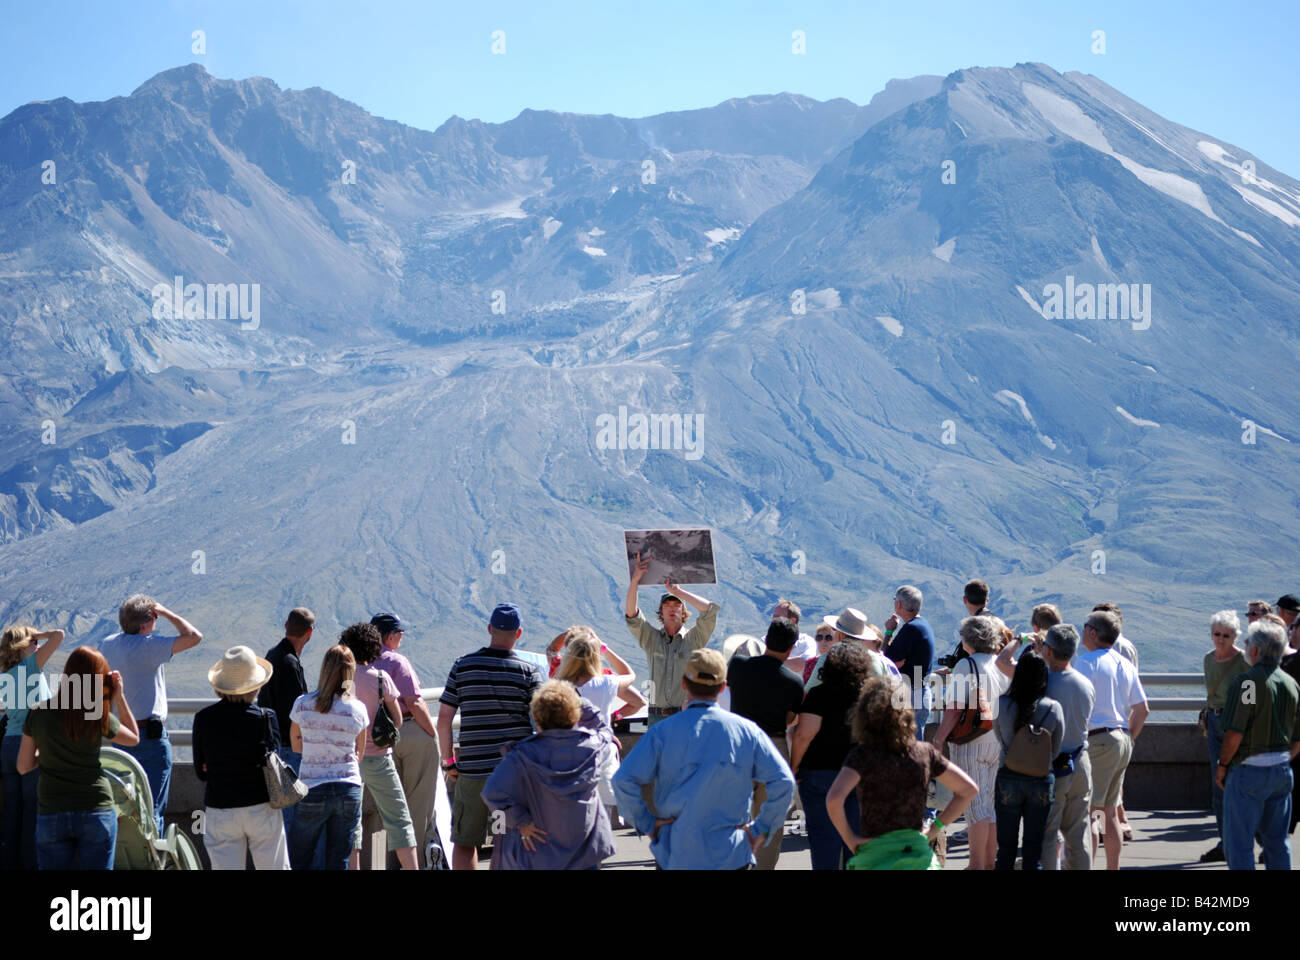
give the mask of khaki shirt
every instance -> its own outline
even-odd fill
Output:
[[[693,624],[673,638],[669,638],[663,629],[648,624],[638,607],[637,616],[625,618],[628,628],[646,654],[650,673],[649,701],[651,707],[683,707],[687,693],[682,689],[681,682],[689,656],[695,650],[706,646],[715,627],[719,606],[715,603],[711,603]]]

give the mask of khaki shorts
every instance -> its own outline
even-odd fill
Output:
[[[1112,730],[1104,733],[1090,734],[1088,752],[1092,775],[1092,795],[1090,804],[1093,809],[1118,806],[1122,791],[1124,774],[1132,756],[1133,744],[1128,732],[1120,730]]]
[[[451,841],[454,845],[480,847],[486,843],[489,829],[489,811],[480,796],[486,779],[468,779],[463,774],[455,780],[452,807],[452,834]]]

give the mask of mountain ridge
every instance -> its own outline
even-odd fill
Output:
[[[893,81],[866,106],[774,93],[639,119],[529,111],[499,125],[451,117],[432,132],[381,119],[323,90],[285,91],[269,80],[223,81],[191,66],[156,74],[129,97],[0,118],[0,301],[7,347],[0,413],[15,439],[0,464],[1,612],[94,633],[111,629],[115,606],[131,590],[152,592],[221,643],[231,609],[246,623],[276,623],[290,605],[313,605],[325,631],[385,607],[416,623],[411,654],[434,674],[479,633],[487,609],[508,596],[525,606],[533,644],[583,617],[615,637],[623,590],[622,528],[711,525],[723,583],[699,591],[724,604],[721,631],[753,631],[778,595],[795,595],[807,610],[885,609],[897,583],[920,583],[934,622],[956,620],[961,582],[983,573],[1007,616],[1045,599],[1077,607],[1110,598],[1125,606],[1148,663],[1178,663],[1215,590],[1258,594],[1288,542],[1256,519],[1294,511],[1296,389],[1279,362],[1216,377],[1225,357],[1295,356],[1300,185],[1236,147],[1158,117],[1092,77],[1024,64]],[[702,416],[704,455],[599,448],[593,423],[618,408]],[[154,315],[152,287],[178,277],[198,285],[260,283],[261,320]],[[1044,315],[1048,289],[1149,284],[1150,328],[1119,317]],[[1206,551],[1252,529],[1252,550]],[[56,157],[58,182],[39,184],[40,162]],[[202,688],[201,675],[184,668],[177,689]],[[37,465],[59,462],[52,487]]]

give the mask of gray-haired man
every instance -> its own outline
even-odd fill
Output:
[[[1087,733],[1089,758],[1093,773],[1092,810],[1103,810],[1105,819],[1105,852],[1108,869],[1118,870],[1122,848],[1121,827],[1118,810],[1125,771],[1132,757],[1133,745],[1150,710],[1135,666],[1112,648],[1120,633],[1120,620],[1111,612],[1092,612],[1085,624],[1081,640],[1088,653],[1078,657],[1076,669],[1094,684],[1095,699]]]
[[[1044,658],[1050,669],[1046,695],[1061,705],[1064,721],[1061,751],[1054,764],[1055,779],[1054,798],[1045,829],[1041,865],[1048,870],[1058,870],[1057,855],[1063,836],[1065,845],[1063,863],[1065,870],[1090,870],[1089,805],[1092,785],[1091,768],[1087,751],[1088,722],[1094,706],[1095,692],[1091,682],[1069,665],[1079,645],[1078,633],[1072,624],[1056,624],[1047,631],[1042,646]]]
[[[924,679],[932,670],[934,665],[935,637],[929,624],[920,614],[923,599],[922,590],[910,584],[899,587],[894,598],[894,614],[886,620],[886,637],[889,642],[885,649],[885,656],[898,667],[901,674],[913,690],[913,703],[918,739],[923,739],[930,704],[924,696]]]

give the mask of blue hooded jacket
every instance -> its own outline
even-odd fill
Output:
[[[501,823],[506,832],[494,836],[491,869],[563,870],[592,868],[615,852],[613,833],[597,791],[601,758],[605,750],[615,750],[611,729],[594,706],[584,699],[582,715],[576,728],[542,731],[514,744],[485,783],[481,799],[494,812],[492,824]],[[536,852],[526,850],[518,828],[531,822],[548,834],[536,839]]]

